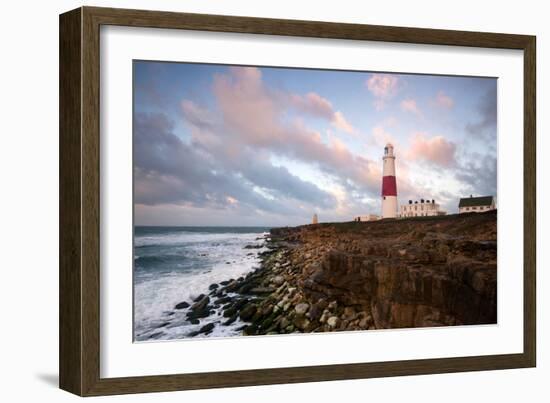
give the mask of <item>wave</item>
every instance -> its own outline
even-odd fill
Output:
[[[265,233],[251,232],[253,233],[215,233],[185,232],[181,232],[164,234],[135,236],[134,245],[136,247],[167,245],[182,245],[190,243],[201,243],[222,241],[226,240],[245,241],[254,240],[254,237],[265,236]]]
[[[157,256],[134,256],[134,261],[136,265],[142,264],[144,263],[148,264],[163,263],[166,261],[165,258]]]
[[[259,265],[260,261],[258,254],[264,250],[265,232],[239,233],[211,233],[182,231],[172,232],[143,235],[135,238],[134,317],[134,331],[136,340],[161,339],[175,339],[184,337],[198,325],[192,325],[187,321],[183,312],[174,310],[174,306],[183,301],[190,302],[199,295],[209,293],[208,288],[211,284],[243,276]],[[210,336],[214,337],[236,332],[236,326],[217,326]],[[215,319],[215,316],[201,320],[201,326]],[[251,244],[261,248],[248,249],[244,247]]]

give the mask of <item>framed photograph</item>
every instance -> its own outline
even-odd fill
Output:
[[[60,388],[84,396],[532,367],[536,364],[535,285],[536,188],[535,115],[535,36],[84,7],[60,15]]]

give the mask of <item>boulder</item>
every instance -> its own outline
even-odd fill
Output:
[[[222,305],[232,301],[232,298],[228,296],[224,296],[226,297],[222,297],[217,300],[216,299],[216,303]]]
[[[256,312],[257,310],[257,306],[253,303],[249,303],[242,308],[239,313],[241,319],[245,321],[251,319]]]
[[[226,326],[230,325],[236,321],[238,316],[236,315],[238,314],[234,314],[234,315],[230,317],[225,322],[221,323]]]
[[[198,332],[201,333],[211,333],[215,326],[214,323],[208,323],[200,328]]]
[[[322,314],[320,318],[319,317],[319,322],[321,323],[325,323],[331,315],[331,313],[326,309],[325,309]]]
[[[303,315],[296,315],[293,320],[293,323],[296,328],[301,330],[303,331],[307,329],[310,324],[310,321]]]
[[[187,319],[190,320],[198,319],[208,317],[210,314],[210,309],[207,307],[203,308],[205,309],[191,311],[186,314]]]
[[[199,311],[205,309],[210,301],[210,298],[207,296],[203,296],[203,298],[199,300],[193,304],[190,309],[194,311]]]
[[[279,323],[280,329],[282,330],[289,326],[290,325],[290,321],[285,317],[282,317]]]
[[[318,320],[321,316],[323,311],[322,304],[317,303],[312,305],[307,314],[308,318],[311,320]]]
[[[187,308],[191,305],[189,303],[184,301],[185,302],[181,302],[175,305],[174,309],[182,309]]]
[[[332,316],[328,318],[326,322],[329,327],[331,328],[335,328],[339,326],[340,322],[340,318],[336,316]]]
[[[309,308],[309,304],[305,303],[300,303],[295,306],[295,311],[297,315],[303,315],[307,312]]]
[[[277,286],[278,286],[282,285],[285,281],[285,278],[281,275],[276,275],[278,276],[274,276],[271,280],[271,282]]]
[[[205,296],[204,294],[200,294],[199,296],[194,299],[193,298],[193,302],[197,302],[203,299]]]
[[[237,309],[233,307],[228,307],[230,308],[225,309],[223,313],[223,316],[226,317],[231,317],[237,314]]]
[[[241,309],[241,308],[249,302],[249,299],[247,298],[243,298],[239,299],[233,303],[233,307],[237,310]]]

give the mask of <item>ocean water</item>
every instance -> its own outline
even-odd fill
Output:
[[[211,322],[215,323],[214,331],[208,335],[199,335],[194,337],[220,337],[238,335],[237,329],[243,325],[239,320],[228,326],[221,325],[220,321],[224,321],[221,310],[206,318],[200,319],[200,324],[192,325],[186,318],[187,309],[175,310],[175,305],[184,301],[191,303],[199,294],[209,294],[208,288],[211,284],[240,277],[255,269],[260,264],[259,253],[265,250],[264,245],[269,229],[265,227],[142,227],[136,226],[134,232],[134,341],[172,340],[186,338],[189,333]],[[261,248],[247,249],[247,245],[261,246]]]

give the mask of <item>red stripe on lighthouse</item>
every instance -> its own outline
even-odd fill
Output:
[[[397,196],[397,193],[396,180],[395,176],[385,176],[383,177],[382,190],[382,196]]]

